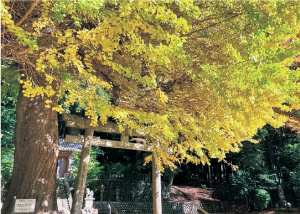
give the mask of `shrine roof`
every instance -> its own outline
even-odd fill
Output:
[[[80,144],[71,143],[65,142],[65,139],[64,138],[60,138],[59,142],[60,142],[59,146],[59,150],[66,151],[77,151],[75,152],[79,151],[80,152],[82,148],[82,145]]]

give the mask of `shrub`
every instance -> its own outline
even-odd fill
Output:
[[[261,189],[256,189],[255,192],[255,204],[260,207],[265,208],[267,208],[267,206],[271,200],[270,194],[265,190]]]

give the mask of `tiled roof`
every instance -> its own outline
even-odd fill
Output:
[[[78,151],[80,152],[82,148],[82,145],[81,144],[69,143],[65,142],[65,139],[64,138],[60,138],[60,141],[59,150],[68,151]]]

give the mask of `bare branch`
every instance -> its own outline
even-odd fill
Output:
[[[26,13],[21,19],[15,26],[17,26],[21,25],[24,21],[34,9],[40,2],[39,0],[36,0],[31,6],[30,8]]]
[[[24,51],[20,52],[17,53],[17,55],[25,54],[26,53],[32,49],[30,48],[26,49]],[[61,47],[59,48],[55,49],[58,51],[66,49],[68,47]],[[50,49],[51,48],[45,47],[38,47],[39,49],[44,50]]]

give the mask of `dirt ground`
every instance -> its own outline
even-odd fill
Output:
[[[186,201],[201,202],[213,202],[213,201],[217,202],[221,202],[224,197],[224,194],[226,194],[226,188],[221,188],[223,187],[218,188],[218,194],[216,194],[216,188],[203,188],[199,187],[183,186],[172,186],[170,197],[170,202],[182,202]]]
[[[227,213],[237,213],[246,214],[250,213],[267,214],[289,214],[292,212],[282,209],[270,209],[262,211],[254,211],[250,212],[247,208],[247,204],[245,199],[241,199],[240,201],[233,202],[229,200],[226,186],[213,186],[209,188],[198,187],[186,186],[179,186],[173,185],[171,191],[169,198],[163,200],[170,202],[196,202],[194,203],[213,202],[227,204],[227,206],[222,209],[222,214]],[[300,213],[300,208],[293,208],[293,213]]]

